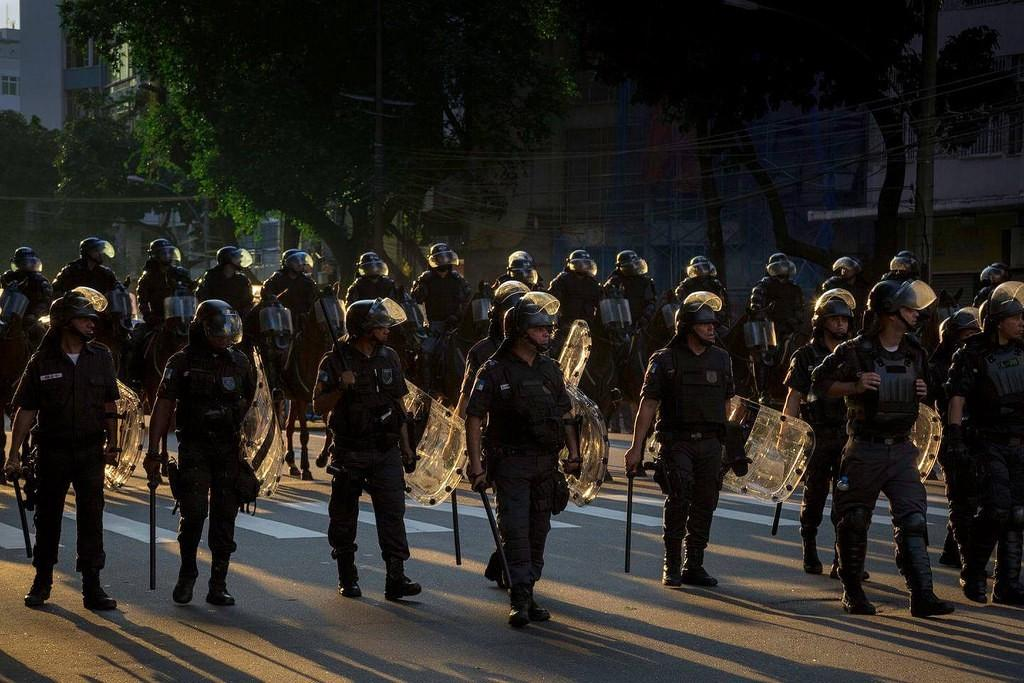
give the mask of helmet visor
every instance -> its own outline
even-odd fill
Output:
[[[407,318],[405,311],[400,304],[389,298],[376,299],[368,312],[367,317],[367,322],[370,327],[385,327],[389,328],[404,323]]]
[[[913,259],[905,256],[895,256],[890,262],[889,267],[891,271],[904,273],[913,271]]]
[[[1012,299],[1023,305],[1024,305],[1024,283],[1017,281],[1009,281],[1001,284],[993,290],[990,301],[993,305],[1007,302]]]
[[[844,278],[857,274],[861,271],[861,267],[858,261],[849,256],[837,259],[832,266],[833,273]]]
[[[236,258],[232,260],[236,266],[242,268],[247,268],[253,264],[254,260],[253,256],[247,249],[239,248]]]
[[[115,256],[115,250],[113,245],[109,242],[105,240],[99,240],[93,244],[89,251],[93,251],[98,252],[108,259],[113,259]]]
[[[908,308],[920,311],[929,306],[936,301],[937,297],[934,291],[928,284],[921,280],[909,280],[901,285],[894,296],[893,301],[894,305],[899,308]],[[1024,284],[1016,283],[1023,288]]]
[[[156,249],[154,255],[159,262],[167,264],[181,261],[181,254],[179,248],[172,246],[164,246]]]
[[[242,322],[240,316],[236,313],[232,311],[225,313],[216,315],[207,320],[203,324],[205,333],[210,338],[228,338],[231,344],[238,344],[242,339]]]
[[[833,299],[840,299],[852,310],[856,308],[856,300],[850,292],[841,288],[833,288],[823,293],[817,300],[815,306],[815,310],[819,310],[829,301]]]
[[[386,276],[390,273],[387,264],[382,260],[371,260],[365,262],[359,266],[359,271],[361,275],[373,277],[382,276]]]
[[[588,275],[592,277],[597,277],[597,266],[596,262],[589,258],[576,258],[571,260],[570,259],[568,266],[570,271]]]
[[[500,302],[506,297],[516,292],[523,293],[530,291],[526,284],[517,280],[511,280],[502,283],[495,289],[494,296],[494,300]]]
[[[536,270],[532,268],[513,268],[509,270],[509,275],[520,282],[530,286],[536,286],[539,280],[539,276]]]
[[[773,277],[781,277],[792,278],[796,272],[796,268],[794,263],[786,258],[767,265],[767,273]]]
[[[33,256],[23,256],[14,261],[10,264],[11,270],[16,270],[26,272],[42,272],[42,262],[37,256]]]
[[[702,307],[707,307],[716,313],[722,310],[723,306],[723,301],[719,296],[711,292],[703,291],[698,291],[690,294],[683,300],[683,307],[692,307],[692,310],[697,310]]]
[[[952,315],[950,319],[955,328],[959,330],[973,329],[980,331],[981,327],[980,323],[981,317],[979,308],[971,306],[959,309]]]
[[[97,312],[102,312],[106,310],[108,306],[108,299],[96,290],[85,286],[74,287],[72,291],[80,294],[86,299],[91,307]]]
[[[449,265],[455,266],[459,264],[459,259],[457,254],[452,249],[431,254],[428,258],[428,262],[431,267],[441,267]]]
[[[699,261],[689,265],[686,270],[687,277],[692,278],[696,278],[704,276],[708,276],[712,274],[712,266],[710,262],[706,261]]]
[[[560,305],[558,299],[546,292],[537,292],[531,291],[524,295],[522,301],[535,305],[545,314],[552,317],[558,314]]]

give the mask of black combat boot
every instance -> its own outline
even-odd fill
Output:
[[[420,584],[412,582],[404,573],[404,564],[403,560],[394,558],[386,560],[387,573],[386,574],[385,599],[393,601],[406,597],[418,595],[421,591]]]
[[[496,582],[498,587],[507,590],[509,587],[505,574],[503,570],[499,554],[497,550],[492,552],[485,570],[484,575],[488,580]]]
[[[681,580],[683,584],[707,587],[712,587],[717,586],[718,582],[715,578],[708,574],[703,567],[704,550],[700,549],[686,548],[685,559],[683,569],[681,573]]]
[[[952,567],[961,568],[961,559],[958,545],[953,533],[952,528],[948,528],[947,531],[942,552],[938,559],[939,564]]]
[[[954,612],[955,608],[953,604],[939,599],[933,591],[933,582],[927,545],[927,537],[923,530],[918,533],[906,533],[902,530],[898,529],[896,534],[901,556],[903,573],[911,593],[910,606],[911,614],[916,617],[925,617],[945,615]]]
[[[114,610],[117,606],[116,600],[107,595],[100,584],[99,570],[93,569],[82,570],[82,578],[83,586],[82,590],[84,607],[91,610],[101,611]]]
[[[235,605],[235,599],[228,591],[226,585],[226,581],[229,565],[229,558],[215,556],[212,561],[211,566],[211,575],[208,584],[209,589],[206,597],[206,601],[211,604],[219,606],[231,606]]]
[[[45,567],[37,567],[35,577],[29,592],[24,597],[24,604],[28,607],[40,607],[49,599],[51,591],[53,572],[52,565]]]
[[[194,586],[198,576],[198,570],[196,562],[196,549],[181,548],[181,564],[177,581],[172,593],[172,599],[179,604],[186,604],[192,601]]]
[[[830,578],[838,580],[840,579],[839,570],[839,557],[838,550],[834,548],[834,557],[829,574]],[[866,570],[862,572],[862,581],[866,581],[870,578],[870,574]]]
[[[987,602],[987,567],[988,561],[996,545],[999,535],[999,531],[994,522],[984,519],[976,519],[971,532],[971,541],[968,549],[967,560],[961,572],[960,584],[964,595],[969,600],[983,604]]]
[[[550,620],[551,616],[550,611],[539,605],[536,601],[534,595],[534,587],[531,583],[529,590],[528,613],[529,620],[532,622],[542,622]]]
[[[510,609],[508,622],[512,627],[521,628],[529,624],[530,620],[529,614],[530,596],[530,588],[529,584],[517,584],[512,586],[510,593]]]
[[[664,586],[679,587],[683,583],[681,574],[682,558],[682,539],[664,539],[665,549],[662,581]]]
[[[339,586],[338,591],[343,597],[354,598],[358,598],[362,596],[361,590],[358,584],[358,572],[354,560],[354,553],[338,553],[337,562],[339,577]]]
[[[803,569],[805,573],[817,575],[823,573],[823,566],[818,556],[816,544],[816,539],[817,529],[808,527],[802,527],[800,532],[802,540],[802,557]]]
[[[862,588],[863,567],[867,549],[867,529],[843,529],[841,525],[837,530],[837,558],[839,562],[838,574],[844,589],[841,603],[845,612],[855,615],[876,615],[876,609],[868,599]]]
[[[1007,530],[1001,538],[998,545],[994,588],[992,598],[993,603],[1015,606],[1024,606],[1024,589],[1019,582],[1021,570],[1022,550],[1022,530]]]

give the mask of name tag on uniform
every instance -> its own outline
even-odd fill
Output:
[[[501,384],[500,387],[501,390],[506,391],[510,390],[510,385],[508,384]]]
[[[40,377],[40,381],[45,381],[54,379],[58,379],[63,377],[63,373],[54,373],[42,375]]]

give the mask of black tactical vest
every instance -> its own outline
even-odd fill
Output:
[[[715,347],[710,347],[698,356],[684,349],[672,348],[670,353],[671,367],[665,369],[670,374],[671,400],[662,401],[659,407],[658,432],[691,431],[712,428],[724,428],[726,417],[728,358],[723,365]]]
[[[985,377],[996,399],[998,413],[1003,416],[1011,415],[1021,410],[1024,405],[1024,347],[1018,344],[1007,344],[983,356]]]
[[[245,369],[234,354],[238,352],[230,352],[216,354],[201,352],[187,354],[187,366],[183,371],[182,382],[183,386],[178,405],[178,432],[185,438],[219,441],[233,438],[240,432],[248,405]]]
[[[387,448],[397,445],[403,418],[399,402],[394,397],[394,384],[401,381],[394,357],[383,347],[368,359],[346,347],[341,352],[347,354],[347,362],[355,377],[355,384],[343,394],[331,415],[331,426],[334,436],[340,447],[353,450]]]
[[[916,392],[916,379],[926,379],[921,354],[915,352],[918,348],[907,337],[895,353],[884,352],[874,339],[863,339],[857,344],[856,351],[861,372],[876,372],[882,379],[877,391],[870,391],[847,397],[847,404],[855,409],[857,421],[869,423],[868,432],[896,436],[909,434],[917,418],[919,402]]]
[[[549,452],[560,450],[564,445],[564,426],[556,395],[557,387],[553,374],[558,369],[552,364],[547,367],[538,366],[542,361],[539,357],[532,368],[501,360],[490,377],[498,381],[496,400],[503,405],[500,409],[492,411],[485,436],[489,449],[525,449]]]

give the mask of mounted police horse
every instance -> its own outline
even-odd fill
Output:
[[[107,346],[111,353],[119,380],[128,381],[127,368],[123,367],[122,358],[124,348],[129,341],[134,324],[135,313],[133,301],[127,289],[131,278],[126,278],[124,282],[118,282],[115,288],[105,294],[107,305],[106,309],[99,314],[99,320],[96,326],[96,340]]]
[[[492,293],[488,284],[481,282],[478,289],[456,327],[446,333],[439,357],[441,361],[438,371],[438,381],[434,383],[435,394],[446,406],[453,407],[457,404],[466,368],[466,358],[471,348],[487,335],[489,320],[488,315],[492,302]]]
[[[34,350],[34,345],[30,342],[24,317],[29,303],[28,298],[20,292],[17,284],[10,284],[0,296],[0,412],[0,422],[4,414],[12,416],[11,400],[29,359]],[[0,432],[0,448],[5,448],[6,440],[4,435]]]
[[[289,400],[289,409],[285,424],[287,445],[286,462],[293,477],[301,474],[302,480],[313,480],[309,463],[308,445],[309,437],[307,414],[316,380],[320,360],[327,351],[331,349],[337,337],[343,334],[343,314],[338,297],[337,284],[320,290],[311,312],[295,323],[297,328],[281,376],[284,397]],[[298,424],[301,455],[301,471],[296,467],[293,440],[296,422]]]

